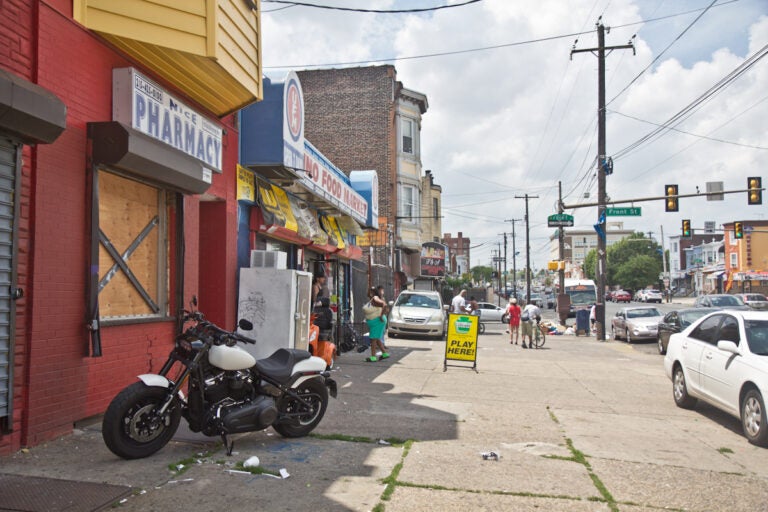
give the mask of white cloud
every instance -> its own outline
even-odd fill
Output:
[[[567,204],[596,200],[597,188],[590,165],[596,157],[597,58],[589,52],[570,55],[575,36],[455,55],[396,61],[397,77],[408,88],[427,94],[429,105],[422,126],[422,161],[424,169],[431,169],[444,194],[443,231],[471,236],[473,245],[486,243],[472,252],[472,265],[488,264],[501,239],[499,233],[512,231],[507,219],[524,217],[525,202],[514,197],[527,194],[540,196],[530,200],[531,251],[534,268],[544,268],[549,257],[547,216],[554,213],[558,179],[562,181]],[[698,12],[639,25],[638,21],[705,7],[711,2],[702,0],[660,3],[636,0],[547,0],[529,1],[487,0],[475,4],[418,15],[381,15],[340,13],[297,7],[263,15],[263,53],[266,66],[319,64],[466,50],[580,32],[577,48],[596,47],[595,23],[599,14],[612,30],[606,36],[606,45],[624,45],[634,33],[637,55],[618,49],[606,57],[607,99],[612,99],[692,22]],[[745,0],[710,10],[625,92],[609,105],[608,109],[654,123],[663,123],[739,66],[748,57],[768,43],[768,5],[762,0]],[[702,139],[684,133],[667,132],[652,143],[616,161],[614,174],[607,179],[607,193],[614,199],[660,196],[665,183],[678,183],[682,194],[705,190],[707,181],[724,181],[726,189],[745,189],[747,176],[760,175],[768,182],[768,151]],[[768,99],[768,59],[764,59],[677,127],[682,131],[743,144],[768,147]],[[691,218],[695,229],[712,219],[719,225],[736,220],[765,219],[766,206],[747,206],[745,194],[732,194],[720,203],[699,198],[681,199],[680,213],[665,213],[662,201],[638,203],[644,216],[623,218],[625,228],[678,235],[682,218]],[[607,153],[614,154],[654,129],[653,125],[608,112]],[[596,207],[572,210],[578,227],[590,229],[596,221]],[[414,1],[363,2],[368,8],[414,7]],[[517,223],[517,246],[524,256],[524,229]],[[337,1],[336,5],[359,6],[361,2]],[[417,6],[439,4],[434,0]]]

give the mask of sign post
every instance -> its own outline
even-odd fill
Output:
[[[463,365],[449,365],[448,360],[471,362],[474,364],[470,367],[477,372],[477,353],[479,321],[480,317],[476,315],[449,313],[448,324],[448,329],[445,352],[444,369],[444,373],[448,366],[455,366],[469,368]]]

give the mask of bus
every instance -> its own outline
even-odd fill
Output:
[[[597,302],[597,289],[594,281],[587,279],[564,279],[564,293],[570,297],[570,307],[568,317],[575,317],[576,311],[584,309],[590,309],[592,305]]]

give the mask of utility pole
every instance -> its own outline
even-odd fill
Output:
[[[505,222],[512,222],[512,237],[513,269],[513,295],[517,300],[516,271],[516,254],[517,256],[516,246],[515,222],[521,221],[523,219],[505,219]]]
[[[571,58],[574,53],[588,52],[593,53],[597,50],[598,64],[598,154],[597,163],[598,185],[598,219],[595,228],[598,234],[597,261],[596,274],[598,278],[596,311],[597,339],[601,341],[605,341],[605,328],[606,322],[604,297],[607,284],[606,274],[607,268],[606,239],[606,175],[612,173],[612,161],[607,157],[606,150],[605,101],[605,62],[606,50],[612,51],[616,49],[632,49],[634,54],[635,50],[631,40],[625,45],[606,47],[605,42],[606,27],[602,24],[601,15],[596,23],[598,35],[598,48],[575,50],[575,43],[571,53]]]
[[[570,308],[570,297],[565,292],[565,286],[564,282],[565,276],[565,237],[564,226],[558,226],[558,261],[559,259],[558,279],[559,289],[557,299],[557,310],[561,325],[565,325]],[[559,180],[558,185],[558,214],[563,214],[564,210],[564,205],[562,199],[562,184]]]
[[[526,304],[530,303],[531,287],[530,254],[529,231],[529,198],[538,198],[538,196],[529,196],[527,193],[523,196],[515,196],[515,198],[524,199],[526,204],[525,209],[526,237]]]

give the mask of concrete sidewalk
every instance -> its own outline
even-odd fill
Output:
[[[97,506],[74,503],[67,510],[98,510],[124,499],[117,509],[129,511],[220,510],[368,511],[377,508],[389,512],[431,510],[449,511],[490,510],[636,511],[666,509],[701,511],[768,510],[768,451],[750,445],[741,434],[739,421],[702,404],[691,412],[675,407],[660,356],[645,354],[624,343],[569,336],[549,336],[543,350],[526,350],[511,344],[500,325],[480,336],[477,370],[456,366],[443,371],[444,342],[390,339],[391,359],[367,364],[359,353],[341,355],[334,375],[340,389],[313,437],[287,440],[269,431],[236,436],[234,456],[227,457],[218,440],[180,431],[175,440],[155,456],[128,462],[111,455],[101,440],[99,421],[78,427],[70,436],[0,459],[0,474],[117,486],[125,492]],[[236,464],[256,455],[264,469],[277,474],[283,468],[290,476],[284,479],[236,472]],[[500,453],[500,460],[484,459],[482,453]],[[16,508],[15,510],[66,510],[62,508]],[[6,509],[0,489],[0,510]]]

